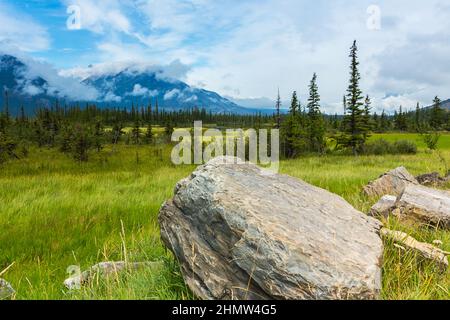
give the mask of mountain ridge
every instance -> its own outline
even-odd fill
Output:
[[[112,107],[120,107],[129,109],[133,106],[141,106],[157,102],[160,110],[174,111],[183,109],[204,108],[209,112],[218,113],[250,114],[259,112],[270,113],[274,110],[251,109],[243,107],[212,91],[192,87],[182,81],[163,76],[161,71],[156,70],[139,72],[130,68],[126,68],[118,72],[109,73],[91,76],[83,80],[78,81],[77,91],[90,91],[93,99],[77,99],[68,95],[71,89],[69,84],[65,92],[56,86],[51,84],[49,79],[31,72],[28,64],[14,56],[0,53],[0,89],[7,90],[11,113],[17,113],[20,106],[24,106],[26,113],[33,113],[37,107],[50,106],[57,100],[62,104],[74,105],[95,104],[100,108]],[[0,99],[2,107],[6,101],[3,93]],[[52,83],[62,82],[55,78]],[[60,76],[66,83],[68,78]]]

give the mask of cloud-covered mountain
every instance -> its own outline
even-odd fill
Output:
[[[8,91],[11,112],[17,112],[20,105],[24,105],[26,111],[30,113],[38,106],[48,106],[58,100],[69,105],[76,104],[94,103],[101,107],[122,107],[129,108],[133,105],[137,106],[147,105],[151,100],[154,105],[157,99],[160,109],[172,110],[189,109],[195,107],[204,108],[214,113],[252,113],[257,110],[242,107],[214,92],[192,87],[185,83],[168,76],[176,73],[156,68],[141,69],[128,67],[122,70],[118,70],[92,75],[83,80],[59,73],[48,64],[32,60],[25,61],[6,54],[0,56],[0,88]],[[4,103],[4,94],[0,100],[2,106]]]
[[[119,106],[124,105],[128,106],[148,104],[150,100],[155,104],[157,99],[159,107],[171,110],[187,109],[195,107],[205,108],[209,111],[216,113],[232,112],[235,113],[247,113],[251,111],[236,104],[214,92],[202,89],[194,88],[181,81],[166,77],[163,70],[152,70],[141,71],[128,68],[117,73],[98,76],[91,76],[82,82],[94,88],[100,93],[99,100],[105,105]]]

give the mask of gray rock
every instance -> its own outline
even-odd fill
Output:
[[[419,185],[413,185],[411,184],[407,186],[397,202],[397,207],[399,214],[402,219],[411,219],[425,224],[439,227],[445,229],[450,229],[450,192],[431,188]]]
[[[381,197],[385,195],[393,195],[398,196],[402,193],[404,189],[407,184],[419,184],[415,177],[410,174],[404,167],[399,167],[382,175],[381,177],[374,181],[369,183],[364,189],[364,193],[370,197]]]
[[[65,287],[70,290],[76,290],[81,289],[82,286],[90,283],[94,279],[99,278],[104,280],[123,272],[140,270],[145,268],[162,269],[163,263],[161,262],[133,262],[135,263],[121,261],[117,262],[102,262],[93,266],[87,270],[83,272],[76,272],[80,268],[76,266],[69,267],[68,270],[73,270],[75,271],[73,276],[65,280],[64,283]]]
[[[417,181],[422,185],[429,186],[439,186],[443,185],[449,181],[450,177],[441,177],[439,173],[438,172],[434,172],[432,173],[424,174],[416,177]]]
[[[376,217],[382,217],[380,216],[387,218],[391,212],[396,206],[397,198],[396,196],[388,195],[386,195],[381,198],[371,209],[369,213],[369,216]]]
[[[4,300],[12,298],[15,293],[15,291],[9,283],[5,280],[0,278],[0,300]]]
[[[178,259],[185,281],[195,295],[202,299],[373,299],[379,297],[381,286],[381,264],[383,247],[380,235],[381,223],[359,212],[339,196],[291,177],[283,175],[270,175],[255,165],[239,164],[223,164],[224,159],[234,160],[220,157],[197,169],[190,177],[179,182],[175,189],[175,196],[161,207],[159,219],[162,240]]]

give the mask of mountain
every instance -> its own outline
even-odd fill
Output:
[[[442,101],[441,102],[441,108],[442,108],[450,112],[450,99]],[[425,107],[425,109],[429,109],[433,108],[433,105],[429,105],[431,106]]]
[[[154,103],[158,100],[158,105],[164,109],[173,110],[187,109],[195,107],[202,107],[214,113],[248,113],[252,110],[240,106],[214,92],[191,87],[185,83],[177,80],[164,77],[162,71],[138,71],[130,69],[126,69],[116,74],[90,77],[82,82],[85,84],[93,87],[102,94],[99,98],[103,105],[118,106],[125,105],[127,106],[148,104],[151,99]]]
[[[53,99],[54,100],[49,92],[49,86],[46,80],[38,76],[34,77],[27,76],[28,66],[16,58],[9,55],[2,55],[0,58],[0,88],[8,92],[10,106],[12,112],[20,105],[22,104],[30,110],[32,105],[45,105]],[[3,106],[5,97],[2,91],[0,99],[1,105]],[[58,94],[54,92],[53,94]]]
[[[36,107],[48,106],[53,105],[57,99],[60,104],[72,105],[77,104],[95,103],[99,108],[112,107],[120,107],[130,109],[132,105],[137,106],[147,105],[151,100],[154,105],[157,99],[160,109],[171,110],[189,109],[194,107],[203,108],[214,113],[225,113],[248,114],[259,112],[263,110],[245,108],[211,91],[192,87],[181,81],[164,76],[163,70],[140,70],[128,68],[116,73],[92,76],[82,81],[59,75],[51,66],[32,61],[25,62],[11,55],[0,55],[0,89],[6,90],[8,94],[11,114],[17,113],[22,104],[27,113],[32,113]],[[5,97],[2,93],[0,100],[1,107],[5,104]],[[264,109],[264,113],[272,112]]]
[[[450,99],[447,100],[443,101],[442,100],[441,107],[443,108],[449,111],[450,111]]]

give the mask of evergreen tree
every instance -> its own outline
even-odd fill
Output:
[[[134,144],[138,145],[140,142],[141,137],[141,133],[140,124],[138,120],[136,120],[133,128],[131,133],[131,137],[133,141]]]
[[[146,143],[149,144],[153,143],[154,136],[153,133],[152,129],[152,125],[153,124],[149,123],[148,124],[145,136]]]
[[[4,109],[3,111],[6,123],[8,124],[10,121],[9,101],[9,95],[7,90],[4,91],[5,100]]]
[[[351,148],[355,155],[365,142],[366,138],[367,128],[365,127],[364,116],[363,99],[362,92],[359,87],[359,82],[361,78],[358,68],[359,64],[357,53],[357,45],[355,40],[350,50],[351,65],[350,78],[350,83],[347,91],[346,104],[347,104],[346,113],[343,123],[343,134],[339,140],[339,144]]]
[[[101,121],[99,120],[98,120],[95,125],[94,136],[94,144],[97,151],[98,152],[99,152],[103,149],[103,145],[104,129]]]
[[[173,125],[171,121],[168,121],[165,126],[165,134],[167,141],[171,142],[172,135],[174,131],[174,129]]]
[[[281,123],[281,118],[280,111],[282,103],[281,102],[280,92],[278,88],[278,94],[276,102],[276,129],[280,129]]]
[[[325,137],[325,131],[324,120],[320,110],[320,96],[318,92],[317,79],[316,72],[314,74],[309,87],[308,111],[307,118],[308,119],[307,126],[307,134],[309,149],[315,152],[323,152],[325,148],[326,144]]]
[[[117,122],[115,122],[112,131],[112,142],[115,146],[119,142],[120,138],[124,133],[122,125]]]
[[[433,105],[431,109],[430,120],[430,125],[432,129],[433,130],[437,131],[441,129],[441,127],[444,122],[444,111],[441,107],[441,100],[436,96],[433,101]]]
[[[367,95],[365,99],[364,105],[363,122],[363,131],[364,139],[367,140],[367,139],[370,135],[370,131],[374,130],[373,129],[373,124],[370,112],[371,112],[371,101],[369,95]]]
[[[298,119],[296,117],[298,107],[299,109],[297,94],[294,90],[292,95],[291,104],[288,115],[283,123],[282,128],[282,139],[283,137],[282,146],[282,150],[284,155],[289,158],[294,157],[296,153],[295,149],[295,145],[298,127],[298,122],[297,124]]]
[[[88,153],[92,146],[92,140],[88,130],[80,124],[76,124],[73,133],[73,139],[71,145],[71,149],[74,159],[80,162],[88,162]]]
[[[294,117],[297,115],[297,112],[299,108],[299,104],[298,100],[297,93],[298,92],[294,91],[292,97],[291,103],[290,112]]]
[[[417,102],[415,114],[414,124],[415,122],[415,130],[418,132],[422,131],[421,130],[421,112],[419,102]]]

